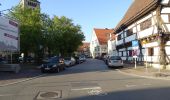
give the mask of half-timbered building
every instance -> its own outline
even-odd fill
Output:
[[[170,68],[170,59],[169,61],[170,53],[170,0],[134,0],[132,4],[127,11],[123,18],[118,24],[115,29],[114,35],[115,33],[116,35],[116,48],[118,52],[118,55],[122,57],[122,59],[129,62],[129,61],[133,61],[133,56],[136,55],[137,57],[138,62],[143,62],[149,66],[152,66],[156,68]],[[136,41],[137,44],[134,48],[133,41]]]

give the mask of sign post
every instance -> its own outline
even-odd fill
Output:
[[[139,45],[138,40],[133,40],[132,43],[133,53],[132,51],[133,57],[135,60],[135,70],[137,67],[137,58]]]

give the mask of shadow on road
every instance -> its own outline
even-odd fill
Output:
[[[110,71],[110,70],[102,60],[92,59],[86,59],[88,60],[82,63],[69,68],[62,72],[57,75],[75,74],[80,73],[95,72],[106,72]]]
[[[37,66],[33,65],[23,64],[25,65],[21,65],[21,71],[18,73],[8,72],[4,72],[0,71],[0,81],[5,80],[16,79],[31,78],[42,74],[38,68],[37,70]]]
[[[137,89],[133,88],[130,90],[116,91],[107,93],[106,91],[105,93],[99,92],[95,94],[95,93],[92,95],[85,96],[74,98],[70,98],[67,100],[170,100],[170,94],[169,96],[170,91],[170,87],[166,87],[162,88],[153,88]],[[84,91],[87,93],[88,95],[88,91]]]

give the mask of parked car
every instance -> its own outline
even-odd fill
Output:
[[[86,61],[86,57],[84,55],[80,55],[79,58],[80,63]]]
[[[121,57],[117,56],[110,56],[108,60],[108,67],[113,67],[111,68],[119,67],[123,67],[123,59],[122,61]]]
[[[47,60],[45,60],[43,64],[41,66],[41,72],[43,73],[48,71],[51,72],[59,72],[65,69],[65,65],[63,60],[60,58],[56,56],[54,57],[52,57]]]
[[[77,65],[78,64],[80,63],[79,57],[77,56],[74,57]]]
[[[67,67],[75,65],[76,61],[75,58],[71,57],[66,57],[65,59],[64,57],[64,62]]]
[[[7,64],[9,62],[3,58],[0,58],[0,64]]]

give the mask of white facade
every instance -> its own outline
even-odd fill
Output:
[[[18,32],[19,34],[19,30],[18,26],[19,28],[18,22],[17,22],[6,17],[0,16],[0,51],[19,51],[20,47],[19,46],[19,36]]]
[[[90,44],[90,52],[92,57],[95,58],[97,53],[98,55],[100,53],[99,46],[99,42],[95,33],[93,29],[92,36],[92,38]]]
[[[100,44],[98,39],[94,30],[93,29],[92,38],[90,44],[90,50],[91,56],[94,58],[103,56],[101,55],[103,54],[107,54],[108,50],[107,43],[105,44]]]
[[[118,55],[116,48],[116,40],[112,39],[112,36],[110,34],[110,39],[108,41],[108,53],[106,54],[116,56]]]
[[[116,34],[116,44],[118,51],[118,55],[122,57],[123,60],[133,61],[133,53],[134,49],[132,47],[132,41],[134,40],[138,40],[141,45],[141,46],[137,51],[138,61],[143,61],[148,63],[152,66],[156,68],[159,68],[159,59],[160,55],[159,53],[160,47],[159,49],[158,35],[157,37],[158,33],[157,23],[158,21],[156,17],[156,8],[155,11],[150,12],[146,15],[141,18],[132,24],[128,26],[127,27],[127,28]],[[170,32],[170,6],[165,6],[167,7],[163,7],[161,11],[161,16],[164,25],[162,25],[163,27],[165,32]],[[141,23],[143,23],[148,20],[151,20],[151,24],[148,28],[141,30]],[[167,52],[170,51],[170,42],[169,40],[166,44],[166,53],[168,57],[170,57],[170,53]],[[170,1],[168,0],[163,0],[162,3],[163,4],[165,5],[169,3]],[[129,37],[127,34],[128,34],[127,31],[128,30],[131,29],[133,34],[132,33]],[[148,40],[150,42],[142,43],[142,39]],[[149,53],[152,52],[151,54]]]

